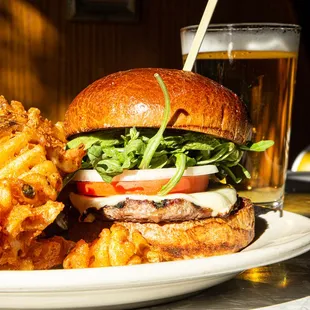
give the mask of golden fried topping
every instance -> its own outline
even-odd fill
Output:
[[[152,248],[139,232],[135,230],[131,235],[125,227],[120,224],[114,224],[110,229],[103,229],[98,238],[89,244],[82,240],[76,243],[75,247],[73,249],[65,259],[63,265],[65,269],[79,268],[96,267],[119,266],[145,263],[158,262],[162,261],[160,254],[152,249]]]
[[[62,188],[62,177],[66,174],[77,170],[85,153],[83,149],[65,150],[66,142],[63,128],[61,123],[54,125],[49,121],[41,117],[39,109],[33,108],[26,111],[20,102],[14,101],[10,104],[0,95],[0,238],[0,269],[40,269],[51,268],[56,265],[60,264],[73,244],[59,237],[48,240],[35,240],[45,228],[52,223],[63,209],[64,205],[56,200],[58,195]]]

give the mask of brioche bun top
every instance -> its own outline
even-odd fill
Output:
[[[165,102],[163,93],[154,76],[155,72],[161,76],[167,88],[171,103],[171,112],[167,128],[195,131],[226,139],[239,144],[245,143],[251,137],[251,126],[248,119],[246,107],[235,94],[221,85],[207,78],[195,73],[172,69],[144,68],[119,72],[109,75],[94,82],[81,92],[73,101],[66,112],[64,124],[67,138],[80,134],[105,129],[133,127],[159,128],[163,118]]]

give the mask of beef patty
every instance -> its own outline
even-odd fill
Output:
[[[102,220],[137,222],[143,223],[144,222],[156,223],[163,222],[175,222],[193,220],[204,219],[212,217],[212,209],[198,206],[184,199],[168,199],[157,202],[149,200],[136,200],[127,198],[126,200],[114,206],[105,206],[99,210],[91,208],[87,210],[87,214],[93,212],[102,216]],[[231,215],[231,211],[238,208],[239,198],[235,205],[231,206],[230,210],[224,214],[217,214],[216,217],[225,217]]]

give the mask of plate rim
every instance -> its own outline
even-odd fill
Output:
[[[129,287],[149,286],[160,283],[170,283],[184,281],[197,280],[232,273],[236,273],[255,267],[272,264],[278,262],[300,255],[310,250],[310,219],[304,216],[291,212],[283,211],[283,217],[289,218],[293,217],[296,221],[301,220],[309,226],[309,230],[301,234],[301,237],[278,245],[262,247],[255,249],[226,255],[170,262],[125,266],[62,270],[64,269],[52,270],[18,271],[0,271],[0,275],[2,279],[0,283],[0,293],[14,293],[18,292],[25,293],[62,292],[77,291],[81,292],[85,291],[93,290],[121,289]],[[113,277],[113,274],[122,274],[132,277],[123,281],[116,280],[106,282],[101,279],[107,277]],[[145,273],[150,274],[149,269],[152,266],[151,270],[154,277],[144,275],[143,279],[139,278],[132,278],[138,273],[143,275]],[[234,266],[228,265],[223,270],[223,264],[228,258],[235,263]],[[42,283],[43,276],[53,278],[53,285],[48,281]],[[258,215],[258,217],[264,218],[274,210],[272,210],[264,214]],[[169,271],[168,276],[159,274],[164,270]],[[72,283],[73,278],[85,279],[84,280]],[[180,276],[176,276],[176,270],[183,270]],[[26,281],[29,276],[31,272],[31,281]],[[267,254],[268,260],[262,260]],[[210,264],[214,271],[210,273]],[[250,263],[245,263],[251,257]],[[14,283],[21,283],[24,285],[17,285]],[[220,265],[222,270],[218,271]],[[54,281],[58,278],[58,282]],[[276,216],[272,214],[269,216]]]

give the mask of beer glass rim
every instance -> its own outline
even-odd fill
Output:
[[[230,31],[243,31],[248,30],[252,31],[263,30],[291,30],[295,31],[300,32],[301,28],[302,27],[296,24],[274,23],[231,23],[225,24],[221,23],[219,24],[210,24],[207,30],[207,32],[225,31],[229,30]],[[183,27],[179,30],[182,32],[189,31],[193,31],[197,30],[198,26],[199,25],[188,25],[190,26]]]

